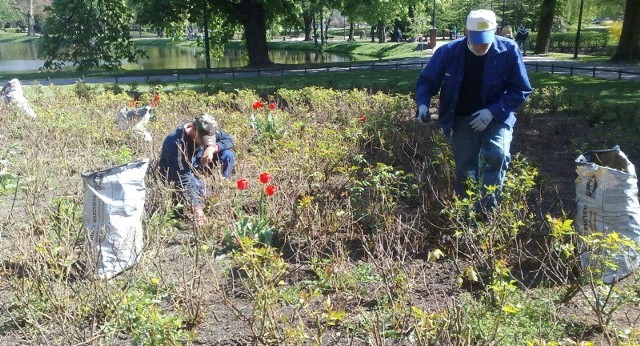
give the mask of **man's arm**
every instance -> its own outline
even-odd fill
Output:
[[[437,94],[441,86],[445,69],[446,69],[446,64],[442,63],[446,60],[444,56],[447,51],[447,47],[444,46],[437,49],[432,56],[427,64],[420,73],[417,81],[416,90],[416,103],[418,107],[421,105],[425,105],[429,108],[430,101],[433,95]]]
[[[224,132],[220,130],[216,133],[216,137],[217,141],[216,144],[218,147],[218,151],[222,151],[230,149],[234,147],[234,142],[231,136]]]
[[[495,118],[500,121],[502,121],[508,117],[511,112],[520,107],[531,93],[532,89],[524,63],[520,55],[515,50],[509,53],[513,55],[512,59],[514,59],[513,63],[508,64],[507,77],[504,83],[505,90],[501,97],[495,102],[487,107]]]
[[[233,139],[228,134],[220,130],[216,132],[216,145],[206,147],[202,156],[200,162],[203,166],[207,165],[213,161],[213,155],[222,151],[227,150],[233,148],[234,144]]]

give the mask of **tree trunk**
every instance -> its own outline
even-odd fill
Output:
[[[538,31],[534,53],[535,54],[543,54],[548,52],[554,15],[555,15],[555,11],[557,0],[543,0],[540,9],[540,14],[537,31]]]
[[[380,43],[382,43],[386,42],[386,35],[385,26],[383,21],[379,21],[377,25],[378,31],[378,39]]]
[[[331,20],[331,17],[330,17],[326,20],[325,27],[325,31],[324,33],[325,37],[325,41],[328,41],[328,36],[329,36],[328,32]]]
[[[631,62],[640,60],[640,1],[634,0],[626,0],[623,25],[619,43],[615,53],[611,60],[613,62]]]
[[[317,27],[317,23],[315,14],[314,12],[313,19],[313,36],[314,46],[317,50],[319,48],[318,45],[318,40]]]
[[[324,25],[324,23],[322,10],[321,8],[320,15],[320,20],[319,18],[320,26],[320,45],[323,46],[325,45]]]
[[[354,25],[353,21],[350,21],[349,26],[349,27],[348,41],[355,41],[354,36]]]
[[[304,41],[311,41],[312,39],[311,35],[312,31],[312,28],[313,18],[314,17],[305,15],[303,18],[304,28],[304,35],[305,33]]]
[[[33,0],[29,0],[28,19],[28,25],[27,34],[32,37],[35,36],[35,28],[34,30],[35,23],[33,5]]]
[[[374,42],[375,42],[376,25],[374,24],[372,26],[371,24],[370,34],[372,44]]]
[[[245,0],[241,0],[240,7],[246,15],[243,25],[244,29],[249,61],[248,65],[253,67],[262,66],[267,66],[273,64],[270,59],[268,53],[268,48],[266,34],[266,22],[264,5],[260,1]]]

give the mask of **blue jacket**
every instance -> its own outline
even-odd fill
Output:
[[[200,166],[196,159],[198,150],[193,139],[186,135],[183,123],[164,139],[160,155],[159,164],[160,172],[167,182],[171,182],[175,183],[177,187],[185,188],[190,199],[194,205],[202,205],[198,198],[203,195],[204,186],[194,173]],[[220,152],[233,148],[234,143],[231,137],[223,131],[216,131],[216,138],[218,147]]]
[[[494,121],[502,122],[513,127],[516,120],[514,112],[526,99],[532,90],[525,67],[517,46],[513,40],[496,35],[495,40],[488,51],[485,65],[481,90],[481,100],[494,117]],[[458,103],[461,84],[463,78],[465,49],[467,49],[467,37],[462,37],[438,48],[420,74],[417,82],[416,95],[417,105],[429,105],[432,97],[440,91],[439,116],[439,122],[445,134],[449,136],[455,117],[455,110]]]

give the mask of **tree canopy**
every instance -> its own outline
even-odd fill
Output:
[[[523,0],[518,2],[471,0],[462,1],[452,0],[301,0],[126,0],[109,1],[105,0],[56,0],[50,8],[44,35],[44,53],[47,68],[58,66],[66,60],[82,69],[94,67],[119,68],[122,60],[134,61],[140,55],[131,42],[128,26],[133,23],[153,27],[158,34],[173,37],[184,37],[185,33],[199,32],[198,38],[204,45],[208,56],[222,56],[224,44],[240,31],[246,44],[250,66],[263,66],[271,64],[268,53],[267,34],[270,30],[278,30],[282,27],[304,27],[306,40],[311,39],[312,26],[325,25],[321,37],[326,35],[329,16],[336,10],[351,23],[349,37],[353,38],[353,22],[367,23],[380,42],[385,42],[387,29],[401,28],[406,38],[426,34],[434,27],[441,33],[454,25],[461,31],[467,14],[471,9],[488,8],[495,11],[500,25],[523,23],[537,32],[536,53],[546,52],[552,32],[577,23],[576,2],[585,1],[584,17],[589,18],[602,13],[622,13],[624,0],[605,0],[597,2],[593,0]],[[640,53],[640,14],[638,0],[626,0],[625,19],[615,60],[637,60]],[[10,2],[0,2],[0,18],[7,18],[18,13],[14,5],[19,4],[23,6],[40,0],[9,0]]]
[[[48,10],[50,14],[46,20],[43,35],[42,54],[45,59],[45,68],[57,68],[69,61],[80,70],[98,67],[109,69],[120,69],[123,59],[133,63],[142,55],[142,51],[135,49],[129,33],[129,25],[132,19],[132,15],[125,3],[121,0],[56,0]]]

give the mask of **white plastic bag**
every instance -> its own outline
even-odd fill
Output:
[[[37,117],[35,113],[28,102],[28,101],[24,95],[23,89],[18,79],[13,79],[6,83],[1,92],[0,95],[4,101],[8,103],[12,103],[16,104],[19,109],[25,114],[34,119]]]
[[[151,142],[152,138],[151,134],[146,130],[146,126],[151,118],[151,112],[150,114],[151,106],[144,106],[136,109],[130,110],[126,108],[120,109],[117,115],[117,121],[121,130],[125,130],[132,128],[137,135],[142,136],[143,140],[147,142]]]
[[[143,246],[143,231],[141,219],[144,211],[145,195],[145,184],[144,180],[149,160],[145,159],[97,172],[82,174],[85,189],[84,202],[84,223],[87,230],[87,247],[91,260],[95,263],[97,270],[97,276],[102,279],[109,279],[134,265],[140,258]]]
[[[637,195],[638,191],[635,168],[618,146],[608,150],[595,150],[584,153],[576,159],[578,176],[576,180],[577,210],[575,225],[578,232],[585,234],[596,232],[603,233],[616,232],[629,238],[640,246],[640,206]],[[623,253],[617,253],[610,255],[618,268],[606,268],[603,274],[603,281],[609,284],[617,281],[627,276],[640,266],[640,253],[632,250]],[[591,254],[587,252],[581,258],[583,266],[597,265],[591,261]]]

